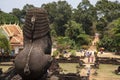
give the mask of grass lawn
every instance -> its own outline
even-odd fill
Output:
[[[93,72],[96,70],[92,69],[90,77],[90,80],[120,80],[120,75],[116,75],[114,72],[115,68],[116,70],[119,65],[103,64],[100,64],[99,68],[101,68],[97,70],[98,74],[99,75],[95,76],[94,77]],[[59,64],[60,66],[64,71],[62,72],[67,73],[71,73],[69,72],[73,73],[76,73],[76,66],[80,64],[74,63],[61,63]]]
[[[76,73],[77,69],[76,71],[76,66],[80,64],[74,63],[59,63],[59,66],[64,70],[62,71],[66,74],[67,73]]]
[[[97,73],[98,71],[98,75],[96,76],[92,76],[96,79],[90,79],[93,80],[120,80],[120,75],[116,75],[114,72],[115,68],[116,70],[119,65],[115,65],[107,64],[100,64],[100,69],[98,69]]]

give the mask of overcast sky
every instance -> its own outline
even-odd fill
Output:
[[[11,12],[13,8],[17,8],[22,9],[24,5],[29,4],[31,4],[35,6],[36,7],[41,7],[41,5],[47,3],[55,1],[60,1],[58,0],[0,0],[0,9],[5,12]],[[65,0],[74,8],[78,7],[77,6],[82,0]],[[94,5],[98,0],[89,0],[90,2],[90,3]],[[109,0],[112,1],[117,1],[115,0]],[[117,0],[119,1],[120,1],[120,0]],[[61,1],[62,1],[63,0],[61,0]]]

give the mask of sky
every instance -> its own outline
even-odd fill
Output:
[[[55,1],[56,2],[60,0],[1,0],[0,1],[0,9],[3,11],[8,13],[12,11],[13,8],[17,8],[22,9],[24,5],[29,4],[31,4],[35,6],[36,7],[41,7],[42,3],[43,4],[49,3]],[[74,8],[76,8],[78,5],[82,0],[65,0],[66,1]],[[98,0],[89,0],[91,4],[95,5]],[[109,0],[112,1],[117,1],[115,0]],[[64,0],[61,0],[62,1]],[[118,1],[119,1],[120,0],[118,0]]]

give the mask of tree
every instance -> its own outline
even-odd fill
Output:
[[[21,10],[17,8],[13,8],[12,12],[9,14],[12,14],[18,18],[21,23],[21,18],[22,14]]]
[[[54,26],[54,28],[56,32],[57,35],[60,36],[65,36],[65,32],[66,28],[63,26],[71,19],[72,9],[71,11],[71,6],[65,1],[57,1],[59,2],[54,2],[42,5],[42,7],[46,9],[48,11],[49,17],[51,24],[55,24],[57,26]]]
[[[42,8],[46,9],[48,13],[50,22],[52,24],[55,20],[55,19],[57,16],[56,12],[57,14],[57,3],[55,2],[51,2],[53,3],[44,4],[43,3]]]
[[[120,15],[119,8],[120,10],[120,3],[118,2],[113,2],[106,0],[100,0],[96,3],[96,7],[98,15],[99,18],[103,17],[107,19],[106,20],[109,22],[112,22],[113,20],[118,18]]]
[[[120,18],[116,20],[111,23],[107,26],[107,31],[106,29],[105,33],[98,46],[101,47],[103,47],[107,50],[111,51],[115,51],[115,50],[119,51],[120,45]]]
[[[71,20],[70,22],[69,20],[67,24],[65,24],[66,29],[65,34],[67,36],[71,38],[69,39],[75,39],[76,40],[78,35],[80,34],[84,34],[85,33],[82,28],[82,25],[78,23],[76,23],[76,22]]]
[[[57,44],[58,45],[56,45],[59,52],[62,53],[64,50],[69,49],[75,49],[74,46],[75,46],[75,42],[68,37],[58,37],[56,38]]]
[[[93,35],[94,33],[93,27],[93,23],[97,18],[97,13],[95,7],[93,5],[92,6],[88,0],[82,0],[81,4],[80,2],[79,4],[77,8],[78,9],[75,9],[73,14],[74,18],[75,21],[82,24],[83,30],[84,30],[86,34]]]
[[[77,47],[79,48],[83,45],[88,45],[90,42],[90,37],[89,36],[84,33],[86,32],[84,32],[81,24],[77,23],[74,21],[70,21],[64,26],[66,27],[66,31],[65,32],[66,36],[70,38],[71,40],[75,41],[76,48]],[[75,47],[75,46],[74,45],[74,47]]]
[[[97,31],[101,34],[101,39],[103,37],[106,30],[107,24],[108,26],[108,21],[104,18],[99,18],[101,19],[97,22],[96,27]]]
[[[7,38],[2,32],[2,30],[0,30],[0,48],[5,51],[3,52],[9,54],[11,49],[10,48],[10,44]]]
[[[17,17],[11,14],[6,13],[1,11],[0,14],[0,26],[2,24],[6,24],[4,23],[9,24],[11,23],[12,24],[20,22],[19,21]]]
[[[114,38],[115,46],[116,50],[120,51],[119,50],[120,46],[120,18],[114,21],[113,22],[113,23],[115,27],[113,28]]]

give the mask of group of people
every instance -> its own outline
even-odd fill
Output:
[[[86,51],[84,54],[84,56],[88,58],[88,63],[94,63],[95,55],[94,56],[94,51]]]

